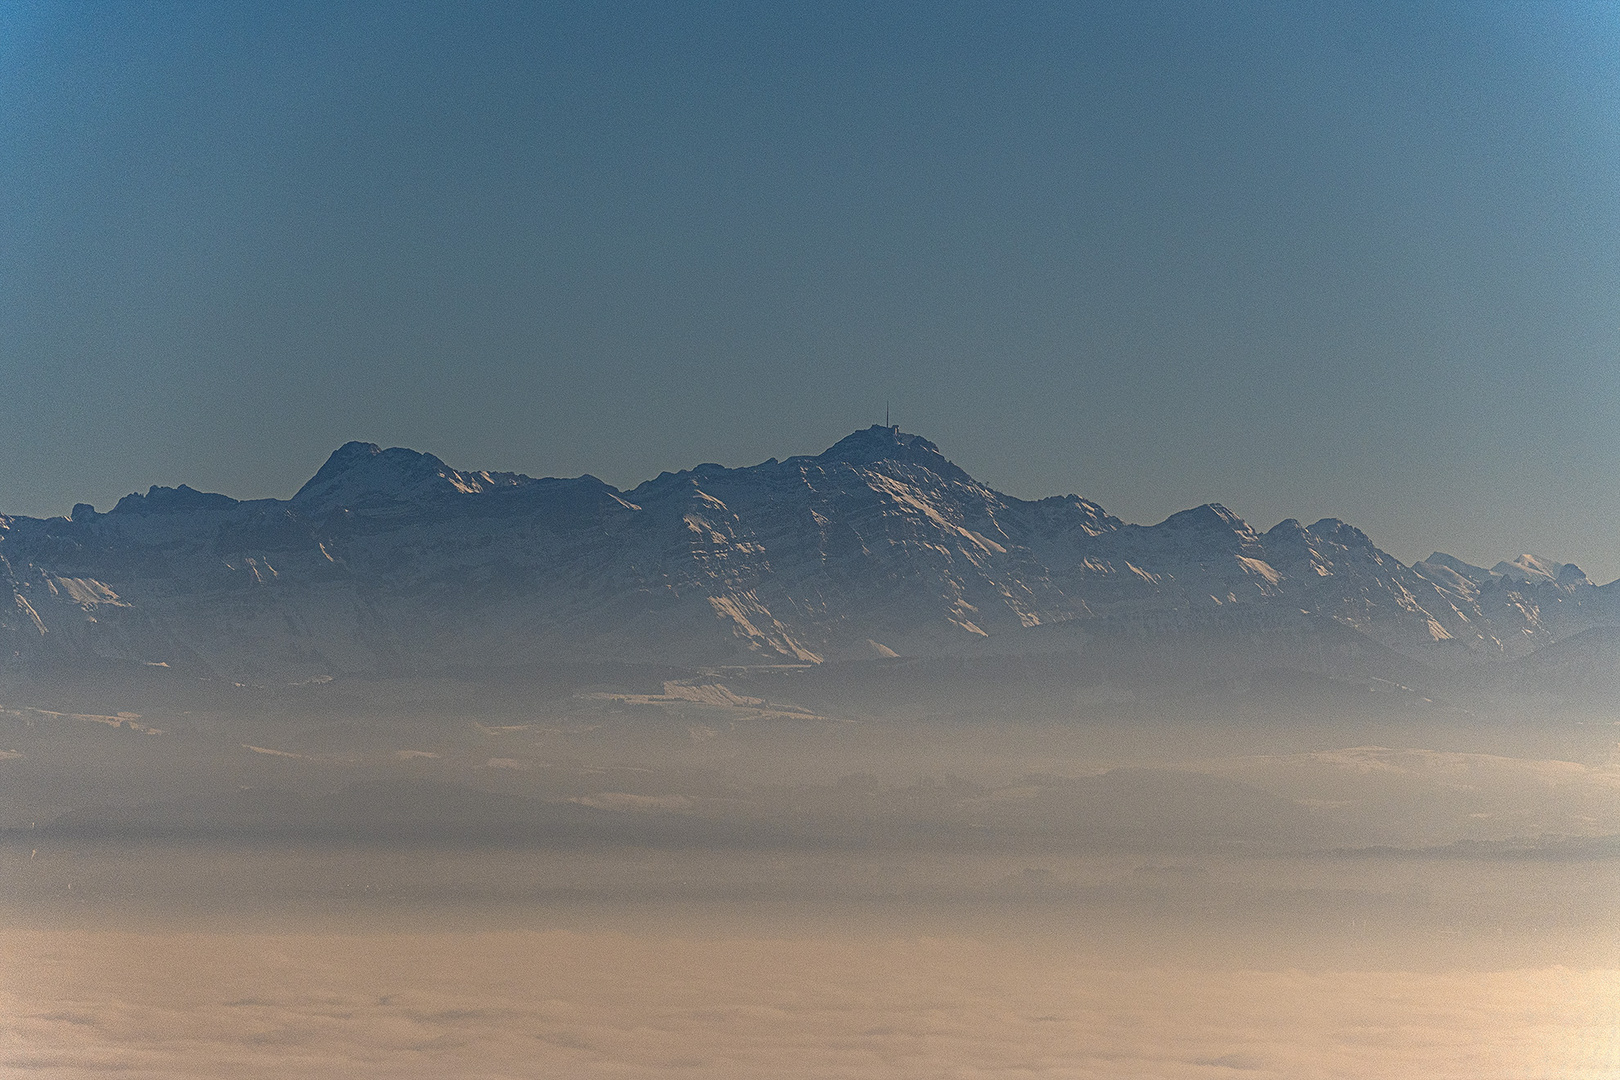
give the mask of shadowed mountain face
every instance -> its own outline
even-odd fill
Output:
[[[298,680],[339,673],[422,671],[588,658],[695,663],[807,664],[852,657],[1049,651],[1055,639],[1095,629],[1279,631],[1327,619],[1413,657],[1519,658],[1555,641],[1620,623],[1620,585],[1595,586],[1575,567],[1522,556],[1488,571],[1439,554],[1408,568],[1349,525],[1331,518],[1306,527],[1290,519],[1261,534],[1217,504],[1184,511],[1154,526],[1128,525],[1076,495],[1021,501],[980,485],[923,438],[876,426],[853,434],[821,454],[733,469],[711,464],[660,476],[624,493],[591,477],[552,479],[451,469],[432,455],[353,442],[341,448],[291,500],[240,501],[179,486],[126,497],[105,515],[81,504],[69,519],[0,518],[0,658],[27,666],[112,661],[180,667],[240,679]]]

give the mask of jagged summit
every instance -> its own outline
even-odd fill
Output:
[[[152,486],[145,495],[134,493],[124,496],[114,507],[111,513],[141,515],[179,513],[201,510],[218,510],[237,505],[237,500],[223,494],[200,492],[184,484],[174,488]],[[75,511],[77,515],[78,506],[87,504],[76,504]]]

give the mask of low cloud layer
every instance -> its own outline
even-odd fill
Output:
[[[386,934],[139,933],[12,929],[0,935],[0,1070],[11,1076],[66,1078],[113,1073],[141,1080],[192,1077],[773,1077],[1356,1078],[1607,1077],[1620,1067],[1620,971],[1555,967],[1496,971],[1273,971],[1178,967],[1109,969],[1054,940],[1039,948],[967,937],[711,938],[601,930]]]

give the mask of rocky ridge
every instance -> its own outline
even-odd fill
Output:
[[[1485,570],[1440,553],[1406,567],[1348,523],[1285,521],[1261,534],[1219,504],[1182,511],[1153,526],[1128,524],[1073,494],[1027,502],[978,483],[922,437],[875,425],[818,454],[734,469],[707,463],[620,491],[590,476],[562,479],[452,469],[431,454],[354,442],[339,449],[291,499],[241,501],[180,486],[127,496],[105,514],[81,503],[69,518],[0,517],[0,665],[73,665],[95,660],[187,668],[232,678],[293,681],[331,674],[512,666],[559,658],[609,658],[679,663],[812,664],[847,658],[1036,648],[1051,627],[1153,634],[1199,629],[1286,630],[1304,620],[1330,620],[1409,656],[1437,660],[1512,660],[1585,632],[1620,625],[1620,583],[1596,586],[1577,567],[1523,556]]]

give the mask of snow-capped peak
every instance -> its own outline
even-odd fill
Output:
[[[1463,578],[1478,584],[1491,579],[1493,573],[1485,568],[1473,565],[1446,553],[1436,551],[1418,564],[1420,567],[1426,565],[1442,567]]]
[[[811,460],[823,465],[839,463],[860,466],[884,463],[904,463],[920,465],[947,479],[972,482],[970,477],[946,458],[937,446],[922,436],[901,432],[897,426],[874,425],[850,434]]]
[[[371,508],[432,498],[480,493],[495,488],[519,486],[533,482],[531,478],[517,473],[461,472],[451,468],[434,455],[399,447],[384,449],[373,443],[349,442],[334,452],[317,472],[293,497],[292,504],[300,509]]]
[[[1527,553],[1522,554],[1511,560],[1505,560],[1498,563],[1491,569],[1494,574],[1526,584],[1542,581],[1557,581],[1565,564],[1541,559]]]
[[[1178,512],[1165,519],[1157,528],[1173,532],[1196,532],[1238,536],[1246,542],[1254,540],[1256,535],[1246,521],[1219,503],[1209,503]]]
[[[1502,560],[1490,569],[1472,565],[1445,553],[1435,552],[1417,566],[1422,567],[1442,567],[1480,586],[1503,581],[1521,585],[1555,584],[1566,586],[1590,584],[1586,574],[1574,563],[1562,563],[1528,554],[1522,554],[1511,560]]]

